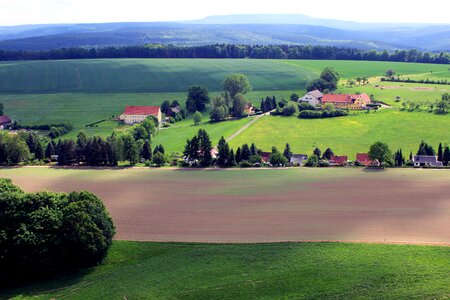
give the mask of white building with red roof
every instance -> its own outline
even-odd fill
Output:
[[[355,110],[365,109],[367,105],[371,103],[370,97],[366,94],[325,94],[322,98],[321,102],[324,104],[331,103],[337,108],[346,108],[350,109]]]
[[[150,116],[155,116],[160,124],[162,120],[162,114],[159,106],[126,106],[125,110],[119,117],[120,120],[129,125],[139,123],[143,121]]]

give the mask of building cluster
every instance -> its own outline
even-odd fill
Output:
[[[324,94],[317,90],[313,90],[304,95],[299,101],[308,103],[313,106],[322,106],[328,103],[333,104],[335,108],[341,109],[360,110],[366,109],[371,102],[370,98],[366,93],[360,94]]]

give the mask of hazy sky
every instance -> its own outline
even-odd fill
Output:
[[[148,22],[155,21],[190,20],[200,18],[211,15],[273,13],[304,14],[314,17],[367,22],[403,22],[426,23],[450,23],[450,0],[437,0],[426,2],[415,0],[382,0],[372,1],[348,0],[248,0],[149,0],[0,0],[0,25],[34,24],[47,23],[76,23],[99,22],[142,21]]]

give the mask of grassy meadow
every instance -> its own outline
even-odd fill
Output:
[[[336,155],[348,155],[350,160],[354,160],[357,152],[367,152],[370,145],[377,141],[386,142],[394,151],[402,147],[404,155],[411,151],[416,152],[421,140],[425,140],[437,149],[438,143],[450,144],[450,115],[437,115],[426,112],[412,112],[389,109],[383,109],[377,112],[366,113],[362,112],[355,113],[345,117],[330,119],[299,119],[295,117],[272,116],[261,118],[229,143],[231,147],[237,147],[245,143],[253,142],[260,148],[269,152],[272,146],[277,146],[281,151],[288,142],[295,153],[310,154],[316,146],[323,150],[330,146]]]
[[[237,244],[233,245],[162,243],[144,243],[115,241],[105,261],[98,267],[86,270],[76,275],[70,275],[24,287],[0,291],[0,298],[25,299],[227,299],[257,299],[290,298],[315,299],[322,298],[429,299],[445,299],[450,293],[450,249],[446,247],[364,244],[324,243]]]

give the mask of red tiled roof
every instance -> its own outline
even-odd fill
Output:
[[[322,98],[322,102],[325,103],[329,102],[330,103],[351,103],[352,101],[352,99],[350,95],[346,94],[324,94]]]
[[[126,106],[125,110],[123,113],[123,114],[128,115],[153,115],[157,116],[159,114],[160,108],[159,106]]]
[[[356,160],[363,164],[365,166],[369,166],[372,162],[372,161],[369,157],[368,153],[357,153],[356,158]]]
[[[11,119],[7,116],[6,115],[2,115],[1,117],[0,115],[0,124],[4,124],[11,123]]]
[[[344,163],[348,161],[348,157],[346,156],[334,156],[331,158],[331,162],[332,161],[337,164],[339,165],[343,165]]]

